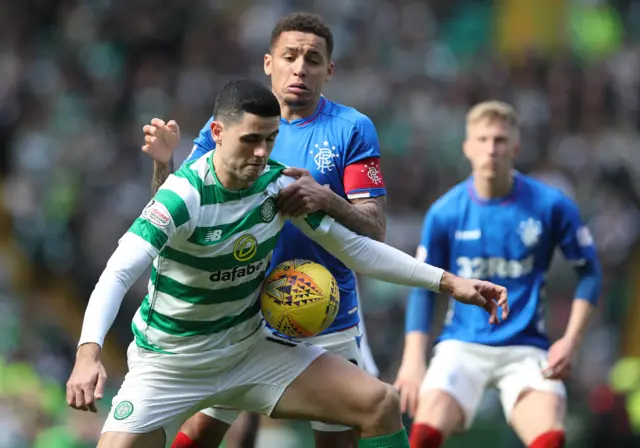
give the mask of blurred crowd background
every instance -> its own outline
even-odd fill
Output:
[[[478,100],[499,99],[513,103],[524,121],[523,148],[517,167],[563,189],[578,202],[598,245],[605,274],[603,298],[568,385],[571,403],[567,422],[570,447],[640,447],[640,121],[640,0],[195,0],[5,0],[0,17],[0,447],[75,448],[93,447],[111,400],[107,395],[97,416],[68,410],[65,404],[65,386],[73,361],[83,312],[91,290],[119,238],[149,199],[152,162],[141,152],[142,126],[155,116],[179,121],[184,143],[175,160],[179,164],[189,152],[193,138],[210,115],[217,86],[232,76],[249,76],[266,81],[261,65],[273,24],[290,11],[307,10],[321,14],[331,26],[336,40],[336,76],[324,93],[331,99],[357,108],[372,117],[380,135],[383,158],[382,167],[389,193],[387,242],[413,254],[424,213],[437,197],[468,175],[469,167],[461,153],[465,111]],[[401,357],[406,289],[361,279],[369,341],[384,379],[393,383]],[[126,371],[125,348],[131,338],[129,320],[144,294],[142,280],[129,293],[104,351],[112,396]],[[497,398],[489,392],[471,434],[452,440],[447,446],[520,446],[504,422]],[[576,276],[559,260],[551,271],[549,313],[552,337],[562,335],[569,311]],[[263,431],[260,447],[306,446],[306,427],[273,425]]]

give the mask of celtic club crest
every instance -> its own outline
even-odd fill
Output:
[[[260,211],[261,215],[261,218],[263,222],[267,223],[271,222],[274,218],[276,214],[276,205],[275,201],[271,196],[267,200],[262,203]]]
[[[133,412],[134,408],[133,404],[129,401],[123,401],[118,404],[114,410],[113,415],[116,420],[123,420],[129,417]]]

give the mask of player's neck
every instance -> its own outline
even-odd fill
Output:
[[[319,97],[318,100],[307,106],[299,108],[292,108],[285,104],[281,104],[281,118],[289,122],[296,120],[303,119],[310,117],[314,114],[319,104],[321,99]]]
[[[214,174],[221,186],[228,190],[234,191],[237,190],[243,190],[249,188],[252,184],[252,182],[241,181],[234,176],[227,170],[223,161],[219,155],[220,152],[214,151],[212,157],[212,162]]]
[[[509,174],[505,176],[497,176],[492,179],[488,179],[478,176],[474,176],[474,187],[479,198],[488,200],[508,196],[512,189],[514,182],[514,176],[510,171]]]

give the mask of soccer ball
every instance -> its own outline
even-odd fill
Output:
[[[325,267],[312,261],[296,259],[284,262],[278,265],[264,281],[261,293],[261,309],[266,320],[271,327],[282,334],[293,337],[308,337],[316,335],[328,328],[334,320],[337,314],[339,306],[339,290],[335,278]]]

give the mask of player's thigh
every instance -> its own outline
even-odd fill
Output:
[[[214,393],[213,385],[216,380],[209,375],[191,374],[186,370],[157,365],[151,361],[154,355],[132,344],[128,351],[129,370],[117,394],[112,401],[112,406],[102,429],[104,440],[139,440],[145,434],[155,434],[159,431],[167,440],[172,440],[184,419],[198,410],[201,402]],[[114,441],[115,445],[121,443]]]
[[[307,339],[306,341],[325,349],[328,352],[345,359],[359,368],[364,369],[364,358],[361,349],[362,335],[360,327],[356,326],[348,329]],[[328,446],[337,447],[348,447],[351,440],[358,440],[354,429],[343,425],[337,425],[316,421],[312,421],[311,426],[316,433],[316,448],[320,448]],[[348,432],[342,436],[340,432]]]
[[[268,329],[263,329],[260,339],[243,360],[225,372],[221,377],[219,383],[219,392],[214,396],[212,401],[214,408],[204,411],[216,417],[222,415],[216,412],[221,408],[250,411],[269,416],[285,390],[316,358],[325,353],[323,349],[312,345],[285,339],[273,334]]]
[[[550,430],[562,428],[565,415],[566,390],[562,381],[546,379],[542,373],[547,361],[547,352],[538,348],[514,346],[504,348],[502,367],[498,370],[496,383],[501,395],[501,400],[506,418],[523,440],[533,438],[537,435]],[[526,418],[528,412],[534,412],[536,419]]]
[[[223,418],[216,418],[203,410],[190,417],[181,427],[179,430],[188,436],[197,443],[204,446],[211,446],[216,447],[220,445],[228,431],[235,418],[231,419],[231,423],[227,423]],[[237,413],[236,410],[231,412]]]
[[[381,431],[387,430],[392,431],[400,428],[400,415],[397,394],[392,387],[381,382],[343,358],[326,352],[308,366],[291,384],[283,394],[274,411],[273,416],[279,418],[313,420],[353,427],[364,432],[374,428]],[[397,410],[397,421],[390,421],[389,417],[392,410]]]
[[[564,428],[563,424],[566,408],[565,399],[557,394],[529,389],[522,393],[511,413],[511,424],[515,431],[523,442],[527,445],[531,444],[539,435],[552,430],[560,430]],[[535,415],[535,419],[530,417]]]
[[[490,347],[486,347],[459,341],[448,340],[440,343],[435,347],[434,355],[428,367],[427,373],[421,387],[415,421],[431,425],[448,434],[456,430],[467,429],[471,426],[485,390],[490,380],[494,364]]]

